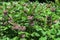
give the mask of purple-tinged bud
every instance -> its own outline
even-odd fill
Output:
[[[19,30],[24,31],[26,30],[26,27],[24,26],[20,26]]]
[[[57,10],[54,8],[49,9],[53,12],[55,12]]]
[[[26,35],[25,34],[21,34],[21,37],[24,38],[25,38]]]
[[[33,16],[28,16],[28,20],[32,20],[33,18]]]
[[[5,11],[3,12],[5,16],[7,15],[8,11],[7,10],[3,10]]]
[[[16,24],[14,24],[12,28],[13,29],[18,30],[20,26]]]

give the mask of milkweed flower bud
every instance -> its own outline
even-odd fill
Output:
[[[34,24],[34,22],[31,22],[30,25],[33,26]]]
[[[53,24],[54,23],[55,24],[59,22],[59,20],[54,20]]]
[[[4,15],[7,15],[8,11],[6,10],[3,11]]]
[[[33,18],[33,16],[28,16],[28,20],[32,20]]]
[[[16,24],[13,24],[12,30],[13,29],[18,30],[20,26]]]
[[[55,12],[57,10],[54,8],[49,9],[53,12]]]
[[[8,23],[12,23],[13,22],[12,17],[9,17],[8,22]]]
[[[49,4],[48,3],[46,7],[49,8],[52,6]]]
[[[26,35],[25,34],[21,34],[21,37],[24,38],[25,38]]]
[[[24,31],[26,30],[26,27],[25,26],[21,26],[20,25],[19,30]]]

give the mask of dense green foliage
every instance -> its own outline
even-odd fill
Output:
[[[56,4],[52,2],[48,4],[46,3],[40,3],[36,1],[37,2],[31,2],[27,1],[29,2],[19,1],[17,2],[6,2],[0,3],[0,40],[60,40],[60,7]]]
[[[42,2],[43,3],[44,2],[48,3],[53,2],[60,6],[60,0],[0,0],[0,2],[6,2],[17,1],[23,1],[28,2],[29,1],[33,2],[37,1],[41,3]]]

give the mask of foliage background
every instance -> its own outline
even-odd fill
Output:
[[[28,0],[13,1],[6,2],[3,0],[5,2],[0,2],[0,40],[60,40],[60,6],[59,8],[60,4],[58,3],[59,1],[54,3],[54,2],[47,1],[50,3],[48,3],[43,1],[43,3],[41,3],[37,2],[39,1],[31,2]]]

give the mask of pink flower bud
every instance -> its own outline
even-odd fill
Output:
[[[20,26],[16,24],[14,24],[12,28],[13,29],[18,30]]]
[[[33,16],[28,16],[28,19],[31,20],[33,19]]]
[[[31,22],[30,25],[33,26],[34,24],[34,22]]]
[[[6,10],[4,10],[3,14],[4,12],[4,15],[7,15],[8,11]]]
[[[24,38],[25,38],[26,35],[25,34],[21,34],[21,37]]]
[[[49,9],[53,12],[55,12],[57,10],[54,8]]]
[[[13,21],[11,17],[9,17],[8,22],[8,23],[12,23]]]
[[[26,30],[26,27],[24,26],[20,26],[19,30],[24,31]]]

